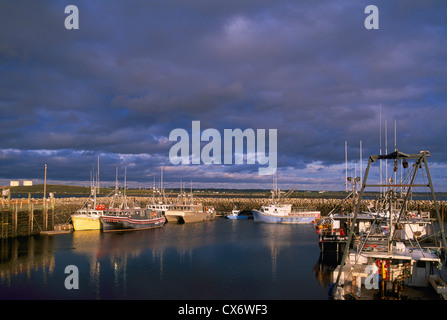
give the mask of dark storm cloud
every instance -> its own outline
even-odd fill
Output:
[[[114,182],[115,168],[127,166],[130,180],[150,183],[162,165],[169,166],[169,133],[177,127],[191,131],[191,121],[200,120],[202,129],[278,129],[278,163],[285,180],[290,179],[318,187],[324,185],[324,171],[338,172],[343,179],[344,141],[349,140],[349,160],[358,158],[359,140],[363,142],[365,158],[379,149],[379,111],[382,104],[382,130],[387,119],[389,145],[394,147],[394,121],[397,120],[397,139],[400,149],[412,153],[429,148],[441,169],[447,160],[447,153],[444,145],[446,109],[447,31],[442,1],[374,1],[380,11],[380,30],[366,30],[363,24],[366,16],[364,9],[371,1],[204,1],[1,1],[0,6],[0,113],[0,133],[2,153],[1,178],[38,177],[42,163],[51,161],[55,180],[85,181],[99,154],[102,164],[100,173]],[[258,166],[241,165],[203,166],[171,166],[171,179],[179,182],[181,176],[195,181],[231,183],[270,181],[270,177],[257,177]],[[64,29],[64,7],[70,4],[78,5],[80,15],[80,30]]]

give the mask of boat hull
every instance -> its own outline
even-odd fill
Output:
[[[293,213],[285,215],[273,215],[267,214],[257,210],[252,210],[253,215],[253,219],[257,222],[273,223],[284,224],[309,224],[313,223],[316,219],[320,217],[320,212],[316,211],[299,213]]]
[[[166,224],[166,218],[162,217],[147,219],[135,219],[127,217],[113,216],[105,216],[107,215],[101,217],[101,224],[103,232],[114,231],[142,230],[162,227]]]
[[[227,215],[226,217],[227,219],[238,220],[247,220],[249,217],[246,215]]]
[[[320,250],[325,252],[330,251],[339,252],[343,251],[347,242],[347,236],[339,236],[335,235],[325,236],[320,235],[319,242],[319,244]]]
[[[165,213],[168,223],[191,223],[207,221],[214,220],[215,218],[215,213],[197,212],[167,212]]]
[[[99,230],[101,229],[100,216],[86,215],[74,215],[71,217],[73,225],[73,229],[76,231],[95,230]]]

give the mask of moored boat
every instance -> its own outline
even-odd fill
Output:
[[[226,217],[227,219],[240,220],[247,220],[249,218],[248,215],[242,215],[240,214],[240,210],[234,209],[231,213],[227,214]]]
[[[366,187],[385,187],[386,203],[384,207],[389,209],[383,212],[379,210],[376,216],[384,218],[383,222],[380,226],[386,237],[380,242],[370,239],[369,233],[359,239],[355,245],[354,240],[355,235],[350,232],[340,263],[334,273],[330,296],[335,299],[404,299],[406,287],[428,287],[434,278],[444,281],[447,275],[445,250],[447,244],[441,217],[429,171],[428,164],[426,158],[430,153],[422,150],[419,154],[404,154],[396,149],[393,153],[386,155],[371,155],[368,164],[364,177],[360,194],[356,204],[352,224],[358,223],[358,217],[363,196]],[[371,165],[378,160],[394,160],[394,168],[393,173],[399,170],[398,164],[400,159],[404,169],[411,168],[407,174],[407,178],[398,183],[393,183],[392,179],[385,179],[390,183],[384,184],[366,183]],[[409,196],[415,187],[429,188],[435,205],[436,224],[431,221],[428,214],[419,213],[419,217],[414,213],[407,211]],[[424,178],[428,178],[428,184],[415,183],[419,169],[425,169]],[[398,188],[405,188],[406,192],[404,197],[400,199],[394,196]],[[414,166],[409,166],[407,160],[415,160]]]
[[[214,220],[216,215],[214,207],[209,206],[205,206],[201,203],[194,200],[193,198],[192,187],[191,188],[191,192],[189,195],[184,192],[182,187],[176,202],[171,204],[166,204],[166,200],[161,203],[165,205],[163,211],[168,223],[177,223],[179,224],[200,222]]]
[[[99,218],[103,215],[104,211],[101,206],[101,209],[80,209],[74,214],[71,217],[73,225],[73,229],[76,231],[97,230],[101,229],[100,219]]]
[[[260,210],[252,210],[254,220],[258,222],[274,223],[291,224],[311,224],[320,217],[320,211],[300,211],[292,212],[291,205],[283,204],[271,204],[267,206],[262,206]]]
[[[77,210],[71,217],[73,228],[76,231],[97,230],[101,229],[101,226],[99,218],[102,216],[106,207],[104,204],[97,204],[96,193],[96,188],[92,186],[91,191],[91,195],[82,208]]]
[[[319,237],[319,246],[322,251],[342,251],[348,239],[349,232],[353,232],[358,237],[360,237],[368,235],[370,240],[384,237],[383,233],[376,234],[375,230],[379,223],[375,217],[367,213],[358,214],[356,226],[350,226],[354,215],[348,214],[330,214],[326,217],[320,219],[315,225],[316,232]]]
[[[272,195],[271,202],[269,205],[263,206],[258,210],[252,210],[253,215],[253,219],[258,222],[274,223],[287,224],[311,224],[320,218],[320,211],[303,209],[298,211],[292,211],[292,205],[290,204],[283,203],[280,190],[277,188],[271,191]],[[294,190],[290,190],[284,198],[291,194]]]
[[[116,231],[139,230],[155,228],[164,226],[166,222],[166,218],[160,213],[149,210],[145,208],[133,207],[135,208],[126,208],[122,209],[120,208],[109,209],[105,210],[103,215],[100,218],[103,231]]]
[[[101,227],[104,232],[113,231],[118,231],[141,230],[162,227],[166,224],[166,219],[162,212],[158,212],[147,208],[142,208],[133,203],[129,207],[126,194],[126,181],[124,184],[124,190],[122,196],[118,192],[118,186],[115,187],[115,197],[121,201],[116,208],[114,205],[114,197],[108,209],[106,209],[100,219],[101,223]]]
[[[199,203],[195,204],[176,204],[170,205],[168,210],[165,213],[168,223],[189,223],[207,221],[214,220],[216,214],[213,207],[206,207]]]

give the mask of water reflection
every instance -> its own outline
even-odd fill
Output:
[[[44,287],[46,292],[40,298],[126,299],[309,299],[309,288],[317,284],[314,295],[319,297],[319,284],[310,277],[319,252],[317,241],[312,226],[280,225],[258,223],[253,221],[219,219],[203,223],[178,225],[167,225],[163,228],[130,232],[104,233],[100,231],[78,231],[65,235],[27,238],[20,240],[14,239],[1,247],[0,274],[2,283],[8,283],[8,287],[25,292],[26,298],[33,298],[29,287]],[[77,265],[80,271],[80,291],[71,292],[63,288],[64,269],[67,264]],[[28,281],[20,281],[19,274],[28,273]],[[34,277],[38,268],[44,274],[43,278]]]
[[[316,278],[321,287],[328,290],[332,283],[333,277],[333,272],[341,262],[342,253],[330,252],[325,252],[327,253],[320,252],[320,254],[318,262],[315,266],[313,271]]]
[[[29,279],[33,271],[44,270],[44,275],[53,273],[55,268],[54,249],[54,239],[48,237],[44,237],[41,239],[37,239],[34,237],[29,237],[23,238],[19,238],[5,239],[1,241],[0,258],[0,275],[1,283],[10,286],[12,277],[22,274],[25,274]],[[42,279],[46,280],[46,276]]]

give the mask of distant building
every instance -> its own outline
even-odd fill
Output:
[[[10,185],[11,187],[15,186],[19,186],[20,182],[19,184],[19,181],[10,181]]]
[[[33,181],[29,180],[24,180],[23,182],[23,186],[32,186],[33,185]]]

